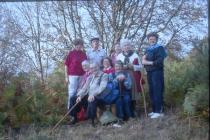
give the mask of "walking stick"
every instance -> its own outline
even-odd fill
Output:
[[[122,82],[120,81],[118,81],[119,90],[120,98],[121,105],[123,104],[123,100],[122,97],[123,99],[122,94]]]
[[[77,103],[73,105],[69,110],[63,117],[64,118],[61,118],[51,130],[49,134],[53,134],[52,133],[58,126],[68,115],[77,105],[79,102],[75,102]]]
[[[122,88],[121,81],[118,82],[119,88],[120,97],[122,100]]]
[[[142,74],[140,80],[140,85],[143,97],[144,106],[145,116],[147,119],[147,113],[146,100],[145,95],[144,88],[142,84],[142,79],[143,81],[142,76]]]

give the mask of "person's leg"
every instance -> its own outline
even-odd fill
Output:
[[[91,119],[93,127],[95,125],[94,122],[95,117],[96,119],[96,114],[97,104],[97,100],[95,97],[95,100],[91,102],[88,102],[87,115],[89,119]]]
[[[129,94],[125,94],[123,99],[124,101],[124,109],[126,118],[129,119],[130,117],[134,117],[132,116],[131,103],[131,98]]]
[[[69,78],[68,91],[68,100],[67,107],[69,110],[70,102],[70,98],[73,96],[75,96],[77,88],[78,88],[79,80],[80,76],[73,76],[71,75],[67,78]]]
[[[78,121],[77,118],[77,114],[80,110],[80,105],[82,104],[78,103],[71,111],[69,114],[70,116],[70,120],[71,120],[69,124],[74,124]],[[75,96],[71,96],[70,100],[70,104],[69,109],[71,109],[76,103],[76,101],[77,97]]]
[[[162,99],[163,95],[162,90],[163,86],[162,88],[162,71],[154,71],[153,74],[152,79],[153,85],[153,89],[155,89],[154,92],[154,96],[153,94],[154,99],[155,111],[153,112],[157,113],[160,113],[163,105],[162,106],[163,101]]]
[[[87,98],[88,96],[86,94],[86,96],[82,98],[81,103],[81,107],[83,107],[86,112],[88,106],[88,102]]]
[[[84,97],[83,97],[80,103],[81,104],[78,112],[80,112],[83,107],[84,110],[84,119],[87,119],[87,110],[88,104],[87,95]]]
[[[161,113],[164,112],[164,71],[162,71],[161,74],[160,78],[161,82],[161,102],[162,100],[161,105]]]
[[[121,97],[119,97],[115,103],[116,111],[116,115],[118,118],[123,119],[124,118],[123,107],[123,98]]]
[[[96,106],[96,118],[99,120],[103,113],[106,109],[106,106],[103,100],[99,98],[96,98],[97,103]]]
[[[153,72],[147,72],[147,77],[149,89],[149,94],[152,107],[152,112],[156,111],[155,110],[154,99],[153,88],[152,75]]]
[[[70,109],[74,106],[76,102],[76,98],[78,97],[74,96],[71,96],[70,100],[70,104],[69,109]],[[75,117],[76,117],[76,111],[77,113],[76,106],[69,114],[70,116]]]

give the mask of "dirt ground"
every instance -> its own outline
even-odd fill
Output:
[[[91,126],[89,121],[80,122],[73,126],[65,125],[60,126],[51,134],[49,134],[51,128],[47,127],[47,128],[31,126],[26,128],[22,128],[18,135],[11,131],[8,135],[0,139],[32,140],[209,140],[209,126],[208,122],[200,120],[199,118],[181,118],[175,113],[167,113],[163,118],[154,119],[146,118],[143,114],[139,118],[131,119],[124,124],[119,128],[114,127],[113,125],[103,126],[98,123],[95,128]]]

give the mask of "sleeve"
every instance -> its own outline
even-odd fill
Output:
[[[166,57],[166,53],[164,48],[163,48],[161,45],[158,49],[156,56],[156,58],[153,62],[155,67],[156,66],[163,65],[164,58]]]
[[[87,59],[88,60],[90,60],[90,49],[87,49],[86,53]]]
[[[96,96],[100,94],[101,92],[102,94],[102,91],[106,88],[108,81],[108,74],[105,74],[105,72],[101,78],[99,86],[96,90],[96,92],[92,95]]]
[[[83,97],[88,94],[88,88],[91,80],[91,76],[90,78],[89,76],[87,80],[82,88],[78,90],[77,96],[79,96]]]
[[[69,65],[70,61],[69,57],[70,59],[70,52],[66,57],[65,61],[64,59],[64,63],[67,67]]]

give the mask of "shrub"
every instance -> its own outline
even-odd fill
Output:
[[[208,110],[209,104],[209,89],[208,85],[204,84],[199,84],[192,88],[189,88],[187,94],[186,94],[183,106],[185,112],[191,115],[195,115],[197,111],[197,113],[204,111],[202,110]]]

